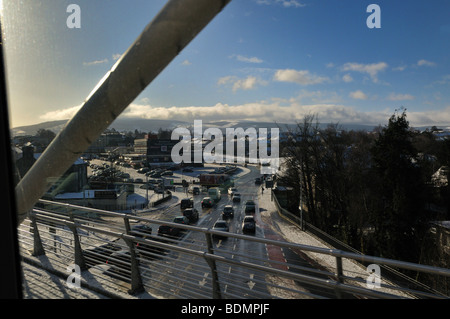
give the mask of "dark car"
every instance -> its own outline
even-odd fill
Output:
[[[207,207],[212,207],[214,203],[212,199],[210,198],[212,197],[204,197],[201,203],[202,208]]]
[[[233,198],[233,202],[240,202],[241,200],[241,194],[239,193],[234,193]]]
[[[180,234],[181,233],[179,228],[177,228],[167,225],[161,225],[158,229],[158,236],[168,238],[173,239],[177,238]]]
[[[192,198],[184,198],[181,200],[180,207],[182,210],[188,208],[192,208],[194,206],[194,202]]]
[[[191,186],[193,187],[189,188],[189,192],[192,192],[194,196],[195,195],[199,195],[201,192],[200,187],[196,186]]]
[[[119,238],[111,242],[98,246],[92,248],[84,249],[83,254],[86,263],[88,267],[90,267],[98,264],[102,264],[106,263],[109,258],[113,253],[123,249],[123,247],[126,247],[124,240]]]
[[[255,184],[259,185],[260,184],[262,183],[262,178],[259,177],[255,179]]]
[[[129,250],[120,250],[110,255],[106,263],[109,267],[104,273],[112,277],[126,281],[129,281],[131,278],[131,256]]]
[[[245,204],[245,214],[250,214],[255,213],[256,207],[256,205],[254,201],[252,200],[247,200]]]
[[[213,227],[213,230],[225,232],[227,232],[229,231],[229,227],[227,222],[223,220],[220,220],[216,222]],[[214,233],[213,237],[221,238],[225,238],[228,236],[222,235],[224,236],[215,234]]]
[[[189,208],[185,210],[184,209],[183,214],[186,218],[187,217],[190,223],[194,223],[198,221],[199,217],[199,214],[197,209],[193,208]]]
[[[233,218],[234,216],[234,208],[230,205],[225,205],[222,212],[222,219],[226,219]]]
[[[245,216],[242,225],[242,229],[243,233],[255,233],[256,229],[256,224],[253,216]]]
[[[152,232],[152,228],[148,225],[144,224],[140,225],[137,225],[132,227],[130,233],[130,235],[137,236],[135,237],[146,239],[150,239],[154,240],[151,236]],[[162,250],[148,243],[144,243],[136,242],[136,246],[138,253],[143,255],[147,257],[152,257],[154,253],[158,253]]]

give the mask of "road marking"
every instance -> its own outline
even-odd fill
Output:
[[[202,281],[199,281],[199,285],[203,287],[207,282],[206,279],[208,277],[208,273],[205,273],[203,277]]]
[[[250,279],[247,283],[251,291],[253,288],[256,284],[257,283],[253,282],[254,274],[250,274]]]

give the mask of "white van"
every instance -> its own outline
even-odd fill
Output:
[[[213,187],[208,189],[208,195],[213,201],[217,202],[219,201],[221,197],[221,193],[219,188],[217,187]]]

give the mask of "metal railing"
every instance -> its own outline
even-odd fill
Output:
[[[202,227],[178,224],[136,216],[41,200],[26,220],[19,228],[19,240],[22,251],[28,250],[34,256],[43,256],[51,261],[52,267],[65,271],[72,264],[78,265],[83,272],[82,276],[108,290],[129,292],[129,297],[139,297],[143,294],[156,298],[449,298],[447,296],[409,288],[401,283],[392,283],[383,279],[378,287],[369,288],[367,279],[370,275],[363,266],[357,266],[358,262],[389,266],[399,269],[408,269],[436,276],[450,277],[450,270],[346,252],[341,250],[329,249],[286,242],[237,233],[228,233]],[[334,269],[314,268],[309,265],[286,260],[282,261],[268,258],[265,254],[269,249],[289,250],[306,254],[317,254],[334,262]],[[144,225],[158,228],[162,225],[183,230],[182,236],[167,237],[154,232],[146,233],[137,227]],[[352,267],[347,266],[350,259]]]
[[[271,196],[279,215],[284,219],[301,230],[310,233],[331,246],[344,251],[351,252],[356,254],[363,255],[361,252],[332,236],[285,209],[280,204],[275,192],[272,191]],[[390,280],[398,281],[402,281],[403,285],[431,293],[431,294],[446,295],[442,292],[414,279],[390,266],[386,265],[381,265],[385,277],[390,278]],[[441,285],[447,288],[446,292],[450,291],[448,284]],[[447,283],[450,282],[450,278],[447,278]],[[367,265],[366,261],[365,265]]]

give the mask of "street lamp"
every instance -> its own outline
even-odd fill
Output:
[[[302,203],[302,174],[300,169],[299,173],[300,189],[300,200],[299,204],[300,218],[300,222],[301,230],[305,231],[304,230],[303,214]]]

